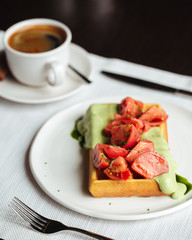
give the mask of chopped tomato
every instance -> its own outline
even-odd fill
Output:
[[[119,126],[123,124],[128,124],[129,121],[127,120],[124,121],[120,119],[118,120],[114,120],[108,123],[105,128],[105,132],[109,135],[113,134],[112,133],[111,130],[112,132],[112,127],[117,126]]]
[[[130,152],[125,158],[128,162],[128,163],[132,164],[134,161],[140,154],[149,151],[147,152],[151,151],[153,152],[155,151],[154,144],[154,143],[148,140],[143,140],[139,142]]]
[[[104,144],[103,143],[102,147],[104,151],[104,152],[110,159],[114,159],[118,157],[118,156],[125,157],[126,157],[129,152],[129,151],[124,148],[117,146],[110,145]]]
[[[164,111],[156,106],[152,106],[152,107],[145,111],[139,118],[140,120],[144,122],[148,122],[150,125],[151,126],[157,126],[161,124],[167,120],[168,116]]]
[[[132,124],[138,129],[139,129],[143,128],[143,124],[144,125],[142,121],[135,117],[129,117],[128,119],[126,114],[122,115],[118,114],[114,114],[114,118],[115,118],[113,125],[118,125],[114,123],[128,124]]]
[[[117,126],[113,126],[111,130],[111,135],[112,133],[111,140],[111,144],[114,144],[119,146],[123,146],[127,140],[130,134],[131,126],[129,125],[121,125]]]
[[[111,135],[111,131],[113,126],[127,125],[132,123],[131,122],[130,119],[124,118],[122,118],[122,115],[116,114],[114,114],[115,120],[113,120],[107,124],[105,128],[105,132],[110,135]]]
[[[131,118],[129,119],[130,123],[131,123],[140,131],[143,127],[144,125],[142,121],[136,118]]]
[[[113,126],[113,122],[115,121],[112,121],[108,123],[105,128],[105,132],[109,135],[111,135],[111,130]]]
[[[149,131],[151,127],[150,123],[146,122],[143,122],[143,130],[142,128],[143,132],[145,132]]]
[[[102,144],[96,144],[95,148],[93,149],[92,154],[93,163],[96,168],[107,168],[109,166],[110,162],[110,161],[106,156],[103,151],[102,146]]]
[[[109,167],[104,170],[105,174],[111,179],[116,180],[127,180],[127,179],[132,177],[132,174],[125,159],[123,157],[119,156],[119,157],[112,161]]]
[[[123,119],[124,115],[119,115],[122,117],[120,118],[119,116],[117,120],[114,120],[107,124],[105,128],[105,132],[109,135],[111,135],[111,131],[113,126],[127,125],[131,125],[132,124],[137,128],[139,132],[142,132],[143,130],[144,125],[142,121],[136,118],[132,118],[126,119],[128,118],[124,118]]]
[[[121,120],[122,119],[122,115],[117,113],[114,113],[114,119],[117,120]],[[127,118],[126,116],[125,118]]]
[[[130,135],[129,136],[127,140],[127,142],[125,142],[125,143],[122,147],[126,148],[127,149],[133,148],[141,139],[141,137],[139,133],[139,132],[134,125],[131,125]]]
[[[167,173],[169,170],[168,163],[166,159],[161,155],[155,152],[145,152],[141,154],[136,158],[131,166],[131,169],[135,171],[137,173],[145,178],[150,179],[151,179],[164,173]]]
[[[137,116],[141,115],[143,108],[144,104],[140,101],[135,100],[130,97],[126,97],[126,98],[122,100],[119,106],[120,115],[121,114],[125,114],[130,117],[139,117]]]
[[[111,143],[122,147],[127,149],[132,148],[141,140],[141,137],[138,130],[137,130],[133,124],[129,125],[124,125],[116,126],[112,127],[111,133],[112,133],[111,139]]]

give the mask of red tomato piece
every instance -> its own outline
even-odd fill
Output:
[[[127,140],[130,135],[131,127],[131,125],[120,125],[118,126],[113,126],[111,130],[111,135],[112,133],[111,139],[111,143],[119,146],[123,146],[126,142],[127,144]]]
[[[125,159],[123,157],[119,156],[119,157],[112,161],[109,167],[104,170],[105,174],[111,179],[116,180],[127,180],[128,178],[132,178],[132,174]]]
[[[133,148],[141,139],[141,137],[139,133],[139,132],[134,125],[131,125],[130,135],[129,136],[127,140],[127,142],[125,142],[125,143],[122,147],[126,148],[127,149]]]
[[[111,139],[111,143],[122,147],[127,149],[132,148],[141,140],[141,137],[138,130],[137,130],[133,124],[131,125],[124,125],[116,126],[112,127],[112,131],[111,132],[112,134]]]
[[[114,119],[117,120],[121,120],[122,119],[122,115],[117,113],[114,114]],[[125,118],[126,118],[126,117],[125,116]]]
[[[125,117],[123,119],[122,115],[115,113],[114,116],[114,120],[113,120],[107,124],[105,128],[105,132],[110,135],[111,135],[111,131],[113,126],[127,125],[132,123],[131,122],[130,119],[129,119]]]
[[[169,170],[168,163],[166,159],[161,155],[155,152],[146,152],[141,154],[136,158],[130,168],[140,175],[147,179],[151,179],[164,173],[167,173]]]
[[[142,128],[143,132],[145,132],[149,131],[151,127],[150,123],[146,122],[143,122],[143,130]]]
[[[128,163],[132,164],[137,157],[142,153],[151,151],[154,152],[155,150],[154,143],[148,140],[143,140],[139,142],[130,152],[125,158],[128,162]]]
[[[113,126],[113,122],[115,121],[112,121],[108,123],[105,128],[105,132],[109,135],[111,135],[111,130]]]
[[[92,154],[93,163],[96,169],[97,168],[107,168],[109,166],[110,162],[110,161],[106,156],[104,153],[102,148],[102,144],[96,144],[95,148],[93,149]]]
[[[114,116],[115,120],[112,122],[114,122],[113,125],[118,125],[114,123],[129,124],[133,124],[138,130],[142,128],[143,128],[144,125],[142,121],[137,118],[133,117],[129,117],[128,119],[126,114],[123,115],[117,114],[115,112]]]
[[[132,123],[141,133],[143,130],[144,125],[143,122],[141,120],[134,118],[128,118],[130,119],[122,118],[117,119],[119,120],[114,120],[107,124],[105,128],[105,132],[109,135],[111,135],[111,131],[113,126],[127,125],[131,125]]]
[[[141,131],[141,130],[144,126],[143,122],[140,120],[136,118],[130,118],[129,120],[131,125],[132,124],[139,130],[137,131]]]
[[[117,146],[110,145],[104,144],[103,143],[102,147],[104,151],[104,152],[110,159],[114,159],[118,157],[118,156],[125,157],[128,155],[129,151],[124,148]]]
[[[112,132],[112,127],[116,126],[125,125],[125,124],[128,125],[129,124],[129,120],[127,119],[117,119],[119,120],[114,120],[107,124],[105,128],[105,132],[109,135],[113,134],[112,133],[111,130]]]
[[[143,108],[144,104],[140,101],[135,100],[130,97],[126,97],[126,98],[122,100],[119,106],[120,115],[121,114],[125,114],[130,117],[137,117],[137,116],[141,115]]]
[[[144,122],[148,122],[150,125],[151,126],[157,126],[166,121],[168,117],[168,116],[164,111],[156,106],[152,106],[152,107],[145,111],[139,118],[140,120]]]

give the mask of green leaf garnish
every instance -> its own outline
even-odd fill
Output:
[[[182,183],[186,185],[187,189],[185,193],[185,195],[191,191],[192,189],[192,184],[185,178],[177,174],[176,173],[176,178],[177,182]]]
[[[78,121],[79,122],[82,118],[83,117],[80,118],[75,121],[74,128],[71,133],[71,135],[74,139],[78,141],[81,148],[82,147],[83,149],[85,141],[84,136],[81,135],[77,128]]]

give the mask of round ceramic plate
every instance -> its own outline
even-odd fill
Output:
[[[47,121],[38,133],[32,145],[30,153],[30,166],[33,174],[40,187],[52,198],[59,203],[77,212],[91,216],[105,219],[120,220],[136,220],[157,217],[178,211],[192,204],[192,191],[180,200],[174,200],[170,196],[142,198],[137,197],[125,198],[93,198],[88,191],[88,158],[87,153],[80,148],[77,141],[72,138],[70,134],[74,126],[74,121],[84,114],[88,107],[93,103],[119,103],[122,98],[118,97],[114,98],[105,98],[93,100],[82,103],[60,112]],[[192,152],[191,144],[192,140],[192,124],[191,126],[192,113],[181,107],[167,102],[158,102],[153,99],[139,97],[134,99],[138,99],[146,103],[157,103],[161,105],[169,115],[168,124],[168,131],[169,143],[172,154],[178,165],[178,174],[182,175],[192,182],[192,177],[190,168]]]
[[[80,79],[80,77],[78,76],[69,69],[68,68],[64,83],[62,85],[54,87],[50,86],[39,88],[27,86],[22,84],[17,81],[11,76],[7,76],[5,80],[0,83],[0,96],[6,99],[16,102],[32,104],[46,103],[61,100],[69,97],[75,94],[87,84],[87,83]],[[74,44],[70,44],[69,53],[69,63],[87,77],[89,78],[91,73],[91,64],[88,53],[82,48]]]

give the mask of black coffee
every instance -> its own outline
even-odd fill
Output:
[[[11,35],[8,41],[9,46],[18,51],[28,53],[39,53],[48,51],[56,48],[62,44],[65,41],[66,37],[66,32],[62,29],[58,27],[49,25],[35,25],[33,26],[23,27]]]

